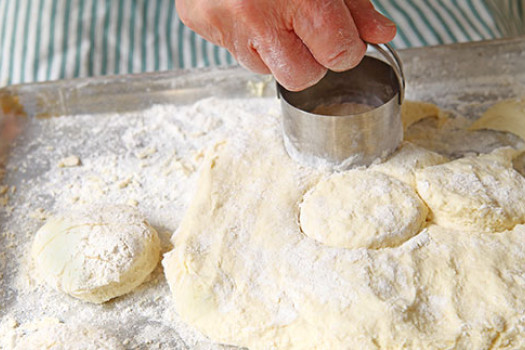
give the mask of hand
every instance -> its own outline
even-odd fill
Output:
[[[283,86],[290,90],[298,91],[313,85],[325,75],[327,69],[335,71],[345,71],[357,65],[364,56],[366,49],[365,41],[371,43],[384,43],[392,40],[396,32],[395,24],[377,12],[369,0],[176,0],[177,11],[181,19],[185,24],[208,40],[229,50],[241,64],[253,71],[263,74],[272,73]]]

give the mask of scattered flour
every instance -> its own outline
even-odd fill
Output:
[[[31,121],[12,149],[0,197],[6,197],[6,205],[0,208],[1,235],[0,270],[3,274],[0,284],[0,324],[10,318],[21,324],[35,322],[44,317],[52,317],[67,325],[73,322],[79,324],[84,323],[100,329],[110,329],[127,348],[192,349],[222,349],[182,322],[174,314],[169,290],[159,264],[148,279],[134,291],[102,305],[94,305],[65,296],[36,281],[30,266],[30,247],[36,232],[51,215],[86,205],[129,204],[137,207],[159,234],[162,252],[172,249],[169,238],[178,226],[194,187],[196,171],[201,163],[205,150],[239,134],[248,134],[256,119],[261,127],[276,127],[279,113],[277,101],[265,99],[228,101],[216,99],[207,99],[189,106],[155,106],[145,111],[121,115],[79,115]],[[61,162],[71,164],[78,162],[65,161],[72,153],[81,161],[82,166],[56,167]]]
[[[169,239],[179,225],[195,189],[198,170],[206,156],[206,150],[220,148],[224,142],[233,139],[240,149],[254,137],[256,130],[265,130],[274,135],[276,144],[280,145],[280,109],[277,99],[253,99],[223,100],[212,98],[187,106],[155,106],[145,111],[120,115],[81,115],[30,121],[12,149],[3,185],[17,190],[2,190],[0,212],[1,231],[0,240],[0,270],[2,274],[0,281],[0,340],[8,338],[6,332],[17,324],[31,324],[45,318],[53,318],[67,327],[84,324],[95,329],[107,330],[125,349],[224,349],[230,347],[215,344],[180,319],[174,309],[171,295],[160,264],[145,282],[134,291],[102,305],[94,305],[65,296],[35,281],[29,262],[29,252],[34,235],[47,217],[73,207],[89,204],[133,204],[142,212],[160,236],[162,254],[172,249]],[[415,124],[407,133],[411,141],[451,158],[474,152],[488,152],[497,147],[516,143],[517,139],[490,132],[469,133],[455,128],[453,118],[447,121],[444,132],[427,119]],[[331,279],[342,288],[348,287],[343,277],[325,273],[337,257],[335,250],[328,250],[317,260],[318,275],[307,275],[299,270],[306,289],[329,298],[331,291],[316,282],[320,278]],[[402,281],[405,271],[391,271],[391,275],[370,281],[370,287],[386,297],[391,290],[380,281]],[[285,324],[294,318],[293,308],[283,302],[275,322]],[[249,264],[259,264],[260,275],[251,276],[261,284],[268,283],[264,262],[270,255]],[[310,251],[309,247],[299,248],[288,263],[302,264],[301,253]],[[425,244],[429,236],[424,232],[409,242],[415,247]],[[371,261],[365,249],[344,259]],[[60,162],[73,154],[79,159],[67,163],[82,166],[56,167]],[[195,242],[195,249],[206,249],[206,241]],[[231,285],[223,284],[221,292],[226,296]],[[429,308],[440,303],[437,299],[426,304]],[[248,254],[240,254],[239,263],[248,258]],[[297,178],[298,182],[309,180]],[[223,304],[226,309],[232,305]]]

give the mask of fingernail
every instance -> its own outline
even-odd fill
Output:
[[[361,60],[366,51],[366,46],[363,42],[359,44],[355,44],[347,50],[345,50],[334,56],[329,59],[327,66],[330,69],[336,71],[344,71],[352,68],[356,66]]]

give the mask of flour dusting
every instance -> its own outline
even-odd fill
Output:
[[[171,295],[160,264],[146,281],[133,292],[101,305],[93,305],[67,296],[37,282],[30,267],[29,250],[35,233],[51,215],[79,206],[95,204],[130,204],[136,206],[160,235],[163,253],[173,249],[169,240],[178,227],[190,200],[196,190],[197,173],[208,151],[234,139],[238,148],[253,141],[257,130],[273,136],[276,147],[282,147],[279,103],[274,99],[222,99],[211,98],[186,106],[155,106],[145,111],[124,114],[68,116],[31,121],[12,147],[3,186],[0,191],[2,202],[0,206],[0,244],[5,248],[0,253],[0,316],[0,348],[10,349],[11,339],[24,339],[26,326],[46,318],[51,318],[68,327],[102,329],[126,349],[148,348],[169,349],[226,349],[226,345],[215,344],[194,328],[182,322],[174,309]],[[464,121],[451,119],[443,131],[427,119],[414,125],[407,133],[410,141],[452,158],[479,152],[488,152],[500,146],[520,144],[515,138],[501,133],[480,131],[468,132],[463,129]],[[346,280],[328,270],[335,259],[350,261],[371,260],[375,256],[365,250],[348,251],[341,256],[334,250],[327,249],[316,264],[317,275],[306,275],[307,270],[296,269],[305,288],[327,300],[334,294],[328,286],[349,287]],[[409,274],[393,265],[390,275],[370,281],[370,287],[385,298],[395,286],[404,285],[410,294],[413,281],[403,279]],[[257,266],[258,275],[252,275],[253,282],[262,285],[270,283],[266,263],[272,259],[271,254],[253,259],[249,250],[239,253],[239,261]],[[284,294],[274,323],[284,325],[295,318],[294,305],[286,304]],[[313,242],[302,241],[290,257],[289,263],[300,267],[304,262],[300,255],[311,252]],[[417,249],[429,241],[424,231],[407,243],[407,249]],[[216,286],[226,301],[232,287],[228,283]],[[205,240],[195,243],[195,249],[206,250],[210,242]],[[310,180],[298,174],[297,183],[306,183]],[[353,291],[344,300],[349,306],[353,300]],[[425,306],[431,308],[440,302],[434,299]],[[330,281],[326,285],[318,284],[319,279]],[[300,293],[299,289],[292,287],[289,293]],[[226,303],[220,306],[226,310],[233,306]],[[401,300],[399,307],[410,307]],[[234,240],[235,227],[231,233]]]

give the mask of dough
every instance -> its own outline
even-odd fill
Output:
[[[109,205],[105,206],[95,206],[53,217],[36,233],[31,252],[35,267],[35,275],[41,278],[51,287],[77,298],[94,303],[101,303],[129,292],[142,283],[158,264],[160,251],[160,242],[156,232],[134,207],[122,205]]]
[[[287,157],[280,140],[278,127],[254,130],[241,139],[232,139],[218,151],[208,154],[202,164],[195,194],[173,239],[174,247],[163,259],[164,270],[173,295],[174,309],[181,318],[218,343],[246,346],[251,350],[267,349],[525,349],[525,226],[519,224],[507,232],[491,233],[445,228],[432,224],[398,246],[381,249],[352,249],[326,246],[303,234],[299,225],[299,208],[305,194],[329,174],[323,170],[300,167]],[[509,175],[510,169],[502,159],[497,167]]]
[[[425,118],[429,117],[438,118],[442,122],[446,121],[447,117],[446,113],[439,108],[435,105],[431,103],[415,101],[411,101],[405,100],[402,105],[401,112],[402,122],[405,131],[413,124]]]
[[[491,232],[498,232],[512,228],[516,225],[525,222],[525,179],[516,171],[512,167],[512,157],[515,151],[510,149],[497,150],[492,154],[463,158],[447,163],[423,169],[416,172],[417,188],[419,194],[431,209],[434,221],[441,226],[459,230]]]
[[[20,326],[17,330],[19,334],[15,339],[15,343],[14,350],[26,350],[31,349],[38,350],[42,349],[55,350],[122,350],[125,348],[116,339],[102,330],[85,325],[78,325],[74,326],[62,323],[56,319],[50,318],[46,318],[41,320]]]
[[[418,169],[422,169],[429,166],[441,164],[449,160],[446,157],[408,142],[404,142],[395,153],[390,156],[385,162],[378,164],[373,164],[369,169],[389,175],[405,183],[414,188],[416,187],[415,172]]]
[[[470,130],[489,129],[513,133],[525,140],[525,98],[520,99],[515,99],[502,101],[492,106],[477,120],[470,126]]]
[[[384,174],[372,171],[351,170],[340,174],[336,174],[319,183],[305,195],[300,212],[300,223],[302,231],[308,236],[330,246],[349,248],[380,248],[396,246],[418,233],[428,214],[428,210],[414,190],[403,183]]]

